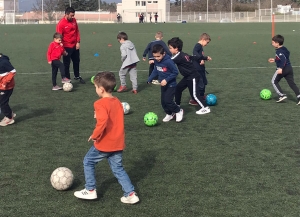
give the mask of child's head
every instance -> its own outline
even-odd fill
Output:
[[[162,40],[163,36],[163,32],[162,31],[158,31],[157,33],[156,31],[155,38],[155,39],[160,40]]]
[[[173,37],[175,38],[170,39],[168,42],[169,49],[170,51],[173,55],[178,53],[179,52],[183,51],[182,50],[183,45],[183,41],[179,38],[177,37]]]
[[[57,43],[61,43],[62,41],[62,35],[60,33],[56,32],[57,33],[54,33],[53,37],[53,41]]]
[[[159,63],[162,60],[165,55],[165,51],[162,45],[158,44],[157,44],[153,46],[152,51],[154,59],[158,61]]]
[[[283,45],[284,41],[284,37],[281,35],[275,35],[272,39],[272,46],[276,48],[277,48]]]
[[[105,72],[101,72],[94,76],[94,85],[96,89],[96,92],[100,97],[104,97],[111,94],[116,85],[116,81],[114,73],[106,71]]]
[[[119,32],[119,34],[117,36],[118,41],[121,43],[129,39],[128,38],[128,37],[126,33],[124,32]]]
[[[199,42],[197,43],[199,43],[204,47],[208,45],[208,44],[211,40],[210,36],[206,33],[204,33],[200,35]]]

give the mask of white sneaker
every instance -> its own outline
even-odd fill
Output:
[[[168,122],[173,119],[175,114],[171,114],[171,115],[166,114],[165,119],[164,117],[163,122]]]
[[[287,96],[284,95],[284,96],[279,97],[277,101],[276,100],[277,103],[282,101],[288,98],[287,97]]]
[[[210,113],[210,108],[208,107],[204,107],[206,108],[201,108],[200,110],[196,111],[196,114],[201,114],[199,115],[204,114]]]
[[[122,204],[123,203],[130,204],[134,204],[138,202],[139,202],[139,198],[135,192],[132,193],[126,197],[124,195],[121,199]]]
[[[181,110],[177,113],[176,114],[176,122],[181,122],[183,118],[183,109],[179,109]]]
[[[160,82],[157,80],[152,80],[152,84],[160,85]]]
[[[15,122],[13,118],[15,117],[14,113],[13,116],[10,120],[8,117],[4,117],[1,121],[0,124],[0,126],[6,126],[14,123]]]
[[[95,188],[93,191],[86,190],[88,189],[82,189],[84,190],[74,192],[74,196],[81,199],[85,199],[90,200],[97,199],[97,195],[96,190]]]

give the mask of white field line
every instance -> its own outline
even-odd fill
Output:
[[[207,70],[208,72],[212,70],[237,70],[254,69],[274,69],[274,72],[276,68],[274,66],[272,67],[232,67],[214,68],[207,68]],[[36,75],[47,74],[52,73],[49,71],[47,72],[30,72],[18,73],[18,75]],[[81,71],[82,74],[92,74],[103,71],[105,70],[100,70],[98,71]],[[141,69],[137,69],[137,71],[147,71],[148,73],[148,70]],[[293,66],[293,68],[299,68],[300,66]],[[116,71],[110,70],[110,72],[118,72],[120,71]],[[72,75],[72,72],[71,73]]]

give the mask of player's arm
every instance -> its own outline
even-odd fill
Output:
[[[177,68],[175,64],[171,62],[169,62],[167,66],[171,73],[170,74],[165,80],[167,81],[167,83],[172,80],[175,79],[176,79],[177,75],[178,77],[178,73],[179,73]]]
[[[107,125],[108,117],[108,115],[106,111],[102,105],[96,105],[97,101],[95,104],[95,115],[97,122],[94,130],[91,136],[90,137],[91,140],[100,140],[103,133]]]
[[[74,18],[75,19],[76,27],[77,41],[77,43],[81,43],[80,42],[81,37],[80,39],[80,33],[78,25],[76,19]]]
[[[277,67],[277,72],[278,74],[282,74],[282,70],[284,67],[286,63],[286,58],[284,54],[280,53],[277,53],[276,51],[276,59],[275,59]]]
[[[199,62],[202,60],[208,60],[207,56],[203,56],[202,51],[204,50],[202,50],[200,45],[198,44],[196,44],[193,50],[193,56],[197,56],[195,57],[199,58]]]
[[[63,35],[64,26],[63,26],[61,21],[57,24],[56,28],[56,32],[57,32]]]
[[[51,61],[51,57],[50,59],[53,48],[53,44],[51,43],[48,48],[47,53],[47,60],[50,65]]]
[[[127,57],[127,53],[125,47],[121,46],[120,48],[121,54],[121,61],[124,62],[124,61]]]
[[[165,45],[164,41],[162,45],[167,55],[168,54],[171,58],[172,56],[172,54],[166,44]]]
[[[145,60],[147,55],[151,48],[151,43],[149,43],[144,51],[143,56],[143,60]]]

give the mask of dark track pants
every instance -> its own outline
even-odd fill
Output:
[[[295,83],[294,80],[293,69],[291,66],[287,66],[283,68],[282,73],[283,74],[277,74],[277,69],[276,71],[274,75],[273,74],[272,83],[273,87],[278,95],[281,96],[287,95],[285,94],[284,94],[279,83],[282,78],[285,78],[287,82],[290,87],[294,92],[297,98],[300,98],[300,94],[299,89]]]
[[[149,78],[151,74],[154,69],[154,63],[151,63],[149,66]],[[158,80],[158,74],[157,76],[152,79],[154,80]]]
[[[181,81],[177,84],[175,94],[175,101],[177,105],[180,105],[182,96],[182,92],[187,88],[189,89],[190,95],[199,105],[202,108],[206,107],[207,105],[204,99],[200,95],[199,85],[198,83],[202,80],[200,76],[196,77],[198,78],[189,79],[189,80],[184,77],[183,77]],[[202,82],[203,84],[203,81]]]
[[[80,58],[80,54],[79,50],[76,50],[76,47],[72,48],[66,48],[65,46],[65,49],[68,54],[67,56],[63,56],[63,63],[65,67],[65,72],[66,78],[69,78],[70,80],[70,63],[72,59],[73,65],[74,75],[75,77],[79,77],[80,76],[79,69]]]
[[[0,90],[0,103],[1,113],[3,113],[7,118],[11,119],[12,117],[12,111],[9,105],[9,99],[13,92],[13,89],[9,89],[11,90]]]
[[[161,86],[161,103],[162,107],[164,110],[166,114],[170,115],[173,113],[177,113],[180,111],[180,107],[179,106],[175,104],[174,100],[175,88],[177,87],[168,87],[167,85],[165,86]]]
[[[58,69],[60,69],[62,79],[63,78],[67,77],[65,75],[65,67],[63,63],[59,60],[53,60],[51,65],[52,69],[52,80],[53,86],[56,86],[57,85],[56,81]]]

